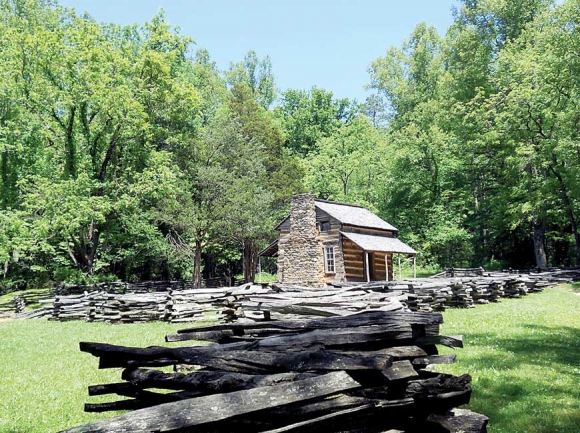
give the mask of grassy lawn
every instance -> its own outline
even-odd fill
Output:
[[[473,378],[473,394],[469,408],[490,417],[489,433],[580,432],[580,297],[577,286],[564,285],[519,299],[507,299],[498,304],[481,305],[469,310],[449,310],[443,313],[445,322],[440,332],[445,335],[463,334],[465,347],[456,351],[457,363],[447,366],[440,366],[437,370],[457,374],[470,373]],[[441,353],[451,353],[451,349],[445,348]]]
[[[468,373],[473,376],[473,392],[471,408],[490,417],[489,433],[580,432],[580,295],[572,292],[580,287],[562,286],[538,294],[533,294],[521,299],[508,300],[467,310],[447,310],[441,333],[448,335],[463,334],[466,348],[456,351],[459,360],[451,366],[440,366],[439,370],[459,374]],[[120,369],[97,370],[97,359],[78,350],[78,341],[93,341],[136,346],[163,345],[164,335],[189,325],[157,323],[133,325],[111,325],[100,323],[70,322],[58,323],[41,320],[0,321],[0,432],[51,432],[110,416],[114,413],[87,414],[82,411],[84,402],[102,402],[117,398],[111,396],[87,397],[87,385],[120,381]]]
[[[92,341],[135,346],[164,345],[164,335],[189,326],[182,324],[153,323],[122,325],[112,325],[101,323],[69,322],[60,323],[42,320],[17,320],[0,322],[0,433],[53,432],[95,420],[114,416],[112,412],[97,414],[84,413],[83,406],[86,401],[96,403],[121,399],[116,396],[87,397],[87,385],[120,382],[121,369],[98,370],[98,359],[79,350],[79,341]]]

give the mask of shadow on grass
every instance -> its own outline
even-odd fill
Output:
[[[580,328],[564,327],[553,328],[539,325],[526,324],[522,326],[529,330],[528,334],[511,339],[494,336],[492,339],[495,345],[505,352],[513,353],[514,356],[499,358],[493,355],[481,357],[479,361],[492,363],[497,367],[504,369],[518,368],[523,363],[529,363],[541,366],[556,367],[558,363],[568,366],[575,365],[580,367]],[[490,334],[470,334],[469,338],[475,341],[489,340]]]
[[[580,293],[580,282],[574,282],[570,284],[571,287],[573,292],[576,293]]]
[[[547,432],[576,433],[580,431],[580,339],[580,329],[569,327],[552,328],[538,325],[528,324],[523,327],[530,331],[511,339],[491,334],[472,334],[468,337],[483,350],[487,342],[493,341],[493,349],[490,345],[489,354],[479,355],[467,360],[475,371],[474,375],[472,407],[490,418],[490,432]]]

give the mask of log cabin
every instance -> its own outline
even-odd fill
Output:
[[[416,251],[397,238],[398,229],[363,207],[357,205],[340,203],[317,199],[311,194],[299,194],[292,198],[290,214],[274,228],[279,232],[279,238],[259,253],[260,256],[278,257],[278,281],[282,283],[313,285],[321,285],[334,282],[356,282],[394,280],[393,254],[402,254],[412,256],[415,264]]]

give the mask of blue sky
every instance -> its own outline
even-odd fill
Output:
[[[451,8],[458,5],[458,0],[221,0],[58,0],[61,5],[75,8],[78,13],[87,12],[98,21],[122,24],[142,23],[149,20],[160,8],[164,9],[168,22],[181,28],[181,33],[193,37],[198,47],[206,48],[221,69],[227,69],[231,61],[239,62],[250,49],[255,50],[260,58],[270,55],[277,85],[282,90],[289,88],[306,89],[316,86],[331,91],[338,97],[355,98],[362,102],[367,94],[363,87],[369,80],[367,69],[372,61],[385,53],[390,45],[400,46],[418,22],[424,21],[436,27],[440,34],[444,34],[453,20]]]

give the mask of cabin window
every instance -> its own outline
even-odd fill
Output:
[[[329,232],[330,230],[330,222],[328,221],[324,221],[320,223],[320,232],[322,233]]]
[[[325,272],[328,273],[334,274],[335,272],[335,258],[334,247],[325,247]]]

